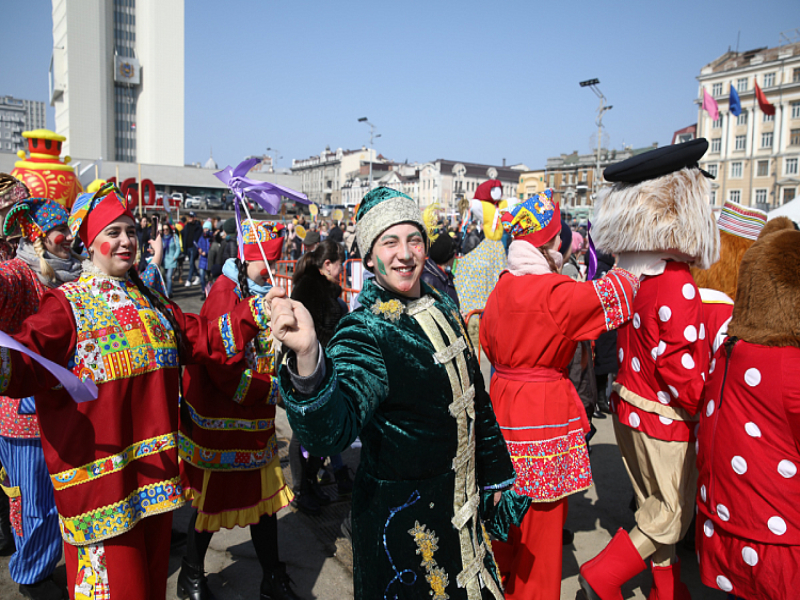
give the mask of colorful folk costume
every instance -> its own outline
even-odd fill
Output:
[[[366,280],[359,299],[362,306],[341,319],[336,333],[321,355],[315,372],[305,379],[297,376],[294,352],[280,371],[280,384],[290,422],[308,451],[320,455],[336,454],[349,446],[358,435],[363,443],[360,466],[355,479],[352,507],[355,599],[368,600],[379,598],[453,600],[499,599],[503,597],[492,553],[480,513],[480,496],[512,486],[515,476],[480,371],[457,308],[450,298],[421,283],[421,297],[412,299],[379,286],[377,277]],[[424,237],[425,229],[417,203],[400,192],[382,186],[366,195],[357,213],[357,242],[367,265],[380,234],[398,224],[413,224]]]
[[[689,599],[689,591],[680,580],[680,565],[675,555],[675,543],[684,536],[692,520],[696,477],[695,453],[696,423],[709,363],[710,335],[705,326],[701,298],[689,270],[690,264],[705,269],[719,258],[719,234],[709,205],[709,182],[696,164],[708,147],[706,140],[700,139],[683,144],[664,147],[610,166],[603,175],[614,185],[601,191],[595,211],[592,234],[598,249],[618,255],[618,263],[641,278],[641,287],[633,306],[633,320],[618,331],[619,374],[610,397],[617,442],[637,497],[636,526],[629,534],[620,529],[604,551],[581,567],[581,585],[591,600],[622,600],[620,585],[647,567],[643,559],[652,558],[653,584],[648,600]]]
[[[572,494],[586,489],[593,483],[585,436],[590,427],[584,408],[567,371],[580,341],[595,339],[601,332],[617,328],[629,319],[639,281],[625,270],[614,268],[604,277],[594,282],[577,282],[558,272],[562,256],[558,251],[562,226],[559,207],[551,202],[552,190],[546,190],[521,203],[503,216],[503,225],[513,236],[509,251],[509,270],[503,272],[485,307],[480,335],[481,344],[495,370],[490,387],[493,407],[517,473],[514,493],[530,499],[530,505],[519,527],[511,526],[507,542],[493,541],[497,561],[506,583],[506,598],[553,600],[560,598],[562,555],[562,530],[567,514],[567,499]]]
[[[466,314],[474,310],[483,309],[490,294],[497,282],[501,272],[506,268],[506,252],[502,241],[503,229],[500,223],[501,210],[507,208],[507,201],[501,200],[502,186],[500,180],[488,180],[479,185],[471,202],[470,211],[483,228],[484,238],[477,247],[459,260],[455,275],[455,284],[462,314]],[[479,319],[470,319],[469,328],[471,340],[477,345]]]
[[[283,565],[278,562],[277,529],[277,512],[291,501],[293,495],[286,485],[280,463],[275,432],[275,407],[278,397],[273,343],[268,328],[263,330],[224,366],[196,364],[187,366],[184,378],[184,393],[179,440],[179,452],[183,485],[195,511],[189,525],[187,551],[178,581],[178,597],[199,600],[211,598],[204,576],[204,558],[213,533],[221,529],[250,526],[253,543],[264,573],[263,596],[277,600],[294,597],[271,589],[284,581]],[[283,243],[283,225],[265,221],[244,221],[243,226],[243,258],[228,258],[199,314],[210,321],[222,317],[252,297],[263,298],[271,287],[268,283],[261,285],[247,276],[247,267],[253,261],[265,266],[259,246],[263,249],[268,261],[279,261]]]
[[[47,370],[26,355],[0,347],[0,393],[19,398],[34,394],[44,453],[53,488],[65,550],[68,587],[72,600],[111,598],[150,599],[165,598],[169,561],[171,511],[184,504],[178,469],[178,408],[180,365],[200,362],[223,363],[239,353],[247,342],[266,326],[268,317],[262,302],[252,298],[216,320],[186,314],[146,287],[132,269],[124,276],[111,276],[90,260],[85,262],[79,279],[48,291],[42,298],[38,312],[25,320],[15,339],[45,358],[70,369],[78,378],[94,380],[100,393],[95,401],[76,403]],[[92,256],[95,250],[91,243],[114,221],[132,229],[133,217],[113,185],[78,198],[69,219],[70,232],[79,235]],[[109,260],[133,261],[129,249],[137,244],[123,231],[129,241],[124,258]],[[106,256],[112,246],[107,241],[97,250]]]
[[[4,466],[0,473],[0,487],[10,498],[10,513],[16,549],[9,562],[11,578],[20,585],[20,591],[32,598],[61,598],[62,590],[50,577],[62,555],[62,544],[52,486],[45,462],[33,397],[18,399],[0,395],[0,462]],[[24,235],[14,259],[0,264],[0,330],[10,334],[19,333],[24,321],[38,310],[41,300],[47,290],[78,278],[82,269],[78,257],[59,258],[46,251],[43,240],[48,233],[59,228],[66,232],[68,216],[67,210],[53,200],[36,198],[18,201],[8,214],[4,224],[4,235],[11,235],[18,225]],[[67,237],[60,231],[55,231],[64,241]]]
[[[698,436],[697,546],[702,583],[728,593],[730,598],[761,600],[797,597],[800,582],[800,478],[800,326],[800,234],[789,221],[787,228],[762,235],[744,255],[738,277],[736,300],[727,340],[715,355],[710,369]]]
[[[739,266],[745,253],[758,237],[767,220],[767,214],[762,211],[727,201],[723,205],[717,223],[720,234],[720,259],[709,268],[704,270],[692,268],[691,273],[698,287],[703,305],[706,328],[711,346],[711,354],[715,353],[725,338],[727,327],[732,315],[738,279]]]

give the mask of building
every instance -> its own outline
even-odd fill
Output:
[[[519,200],[524,200],[546,189],[545,179],[546,173],[544,170],[537,170],[533,171],[525,171],[519,174],[519,182],[517,188],[517,195]]]
[[[318,205],[326,204],[343,205],[342,190],[347,180],[356,178],[361,172],[363,164],[368,167],[371,159],[374,171],[378,162],[385,162],[382,158],[376,157],[374,149],[368,149],[364,147],[358,150],[344,150],[340,148],[332,152],[329,146],[318,155],[303,159],[292,159],[291,172],[300,176],[301,185],[300,190],[307,195],[310,201]],[[377,179],[375,171],[373,177],[373,183]]]
[[[683,143],[696,139],[697,135],[697,123],[689,126],[685,127],[674,132],[671,144],[672,145]]]
[[[528,170],[525,165],[504,166],[496,166],[443,159],[438,159],[420,165],[419,172],[418,197],[414,197],[423,209],[433,203],[438,203],[448,212],[458,212],[458,204],[461,199],[472,199],[478,186],[486,180],[497,179],[501,181],[503,198],[516,197],[520,173]]]
[[[7,152],[15,152],[26,149],[27,145],[21,134],[25,131],[46,128],[45,102],[20,99],[7,95],[0,98],[0,150]]]
[[[712,184],[712,202],[718,206],[727,200],[768,210],[794,199],[800,187],[800,43],[791,43],[773,48],[761,48],[741,53],[730,51],[703,67],[698,77],[699,85],[697,102],[699,106],[697,135],[709,140],[709,150],[700,162],[701,167],[717,178]],[[702,107],[704,89],[713,96],[719,108],[719,118],[714,121]],[[758,106],[755,91],[756,82],[775,109],[775,115],[765,114]],[[730,114],[729,99],[731,86],[737,90],[742,111],[738,117]]]
[[[158,165],[182,166],[184,162],[184,0],[52,0],[53,28],[53,51],[50,67],[50,104],[55,107],[55,131],[67,138],[64,151],[72,156]]]

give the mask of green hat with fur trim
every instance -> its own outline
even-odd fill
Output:
[[[401,223],[410,223],[418,226],[427,245],[427,234],[422,215],[416,201],[399,191],[386,187],[378,187],[364,196],[356,215],[356,236],[359,249],[362,257],[366,257],[370,252],[376,239],[388,228]]]

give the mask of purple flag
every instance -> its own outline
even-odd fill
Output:
[[[597,272],[598,262],[596,249],[590,233],[591,229],[591,222],[588,221],[587,235],[589,244],[588,253],[587,276],[587,281],[593,280],[596,273]]]

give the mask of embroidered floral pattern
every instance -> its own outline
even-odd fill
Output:
[[[111,596],[108,578],[106,553],[102,542],[85,546],[78,547],[78,570],[76,578],[74,594],[75,600],[111,600]]]
[[[445,591],[449,581],[449,577],[442,567],[438,567],[433,554],[438,550],[438,538],[433,531],[428,529],[415,520],[415,526],[407,532],[413,536],[417,547],[416,554],[422,556],[421,566],[427,570],[426,580],[431,587],[432,593],[433,600],[448,600],[449,596]]]
[[[143,518],[173,510],[184,504],[183,489],[179,482],[179,476],[175,478],[136,489],[124,499],[113,504],[72,517],[59,516],[60,526],[63,539],[68,543],[74,545],[83,545],[92,544],[121,534],[132,529]]]
[[[229,314],[226,314],[219,318],[219,328],[226,354],[229,358],[234,356],[239,353],[240,349],[237,344],[231,326],[231,319]]]
[[[213,430],[234,431],[265,431],[274,428],[274,418],[266,418],[253,420],[230,418],[225,418],[205,417],[201,415],[186,401],[187,408],[193,422],[203,429]]]
[[[11,369],[10,350],[4,347],[0,347],[0,392],[3,392],[7,389],[10,382],[11,374]]]
[[[606,329],[610,331],[616,329],[624,323],[624,313],[622,309],[620,298],[615,285],[608,276],[592,282],[603,309],[605,315]]]
[[[270,320],[270,316],[265,309],[263,299],[256,297],[251,297],[248,302],[255,323],[263,330],[267,329]]]
[[[232,400],[240,405],[247,396],[252,378],[252,371],[249,369],[245,369],[241,376],[240,381],[234,394]]]
[[[168,433],[135,443],[119,453],[100,459],[77,468],[68,470],[51,476],[51,480],[56,491],[64,489],[100,478],[125,468],[130,462],[177,447],[175,433]]]
[[[439,567],[432,568],[426,577],[426,581],[430,584],[432,592],[432,600],[449,600],[449,595],[445,592],[446,588],[449,583],[449,577],[443,568]]]
[[[260,469],[270,463],[277,454],[277,443],[275,435],[271,435],[266,447],[260,450],[219,450],[209,449],[199,446],[192,440],[181,433],[179,437],[179,454],[180,458],[199,468],[207,470],[239,471]]]
[[[402,302],[396,299],[392,299],[387,301],[377,301],[371,308],[372,313],[376,315],[382,316],[392,322],[397,322],[405,311],[405,307]]]

